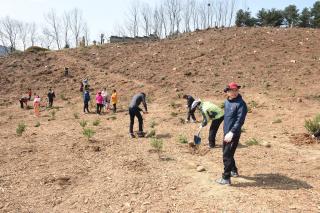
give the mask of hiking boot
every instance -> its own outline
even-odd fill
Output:
[[[217,183],[221,185],[225,185],[230,186],[231,184],[231,180],[229,179],[219,178],[221,179],[217,179],[216,182]]]
[[[209,149],[214,149],[215,146],[213,146],[209,145],[209,147],[208,145]]]
[[[145,137],[145,133],[143,132],[138,132],[137,134],[139,138],[141,138]]]
[[[130,133],[129,136],[131,138],[135,138],[136,136],[132,133]]]
[[[231,177],[239,177],[239,176],[238,172],[234,171],[231,171]]]

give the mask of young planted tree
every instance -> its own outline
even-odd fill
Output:
[[[163,140],[159,139],[158,139],[154,137],[153,139],[152,137],[150,143],[152,147],[153,147],[155,151],[158,155],[159,159],[161,159],[161,153],[163,149]]]
[[[94,136],[96,132],[93,130],[89,128],[84,128],[83,130],[83,134],[87,139],[89,142],[93,136]]]

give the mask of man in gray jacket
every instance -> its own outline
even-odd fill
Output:
[[[147,110],[146,97],[145,93],[139,93],[135,95],[134,95],[129,106],[130,124],[129,133],[131,138],[134,138],[135,136],[133,132],[134,120],[135,116],[136,117],[138,118],[139,126],[138,137],[144,137],[143,126],[143,119],[141,113],[139,113],[143,110],[138,106],[142,103],[146,112],[142,112],[146,114],[149,112]]]

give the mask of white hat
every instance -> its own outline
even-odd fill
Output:
[[[191,110],[194,110],[201,102],[201,100],[199,99],[197,100],[192,103]]]

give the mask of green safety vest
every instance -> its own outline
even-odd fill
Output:
[[[205,126],[209,120],[214,120],[219,119],[224,116],[224,110],[210,102],[208,102],[204,101],[206,102],[201,102],[200,107],[201,114],[203,115],[204,119],[204,120]]]

